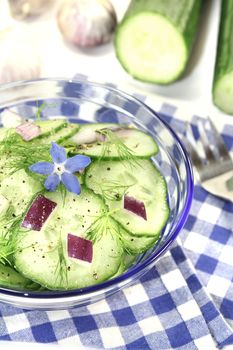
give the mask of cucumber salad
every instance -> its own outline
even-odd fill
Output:
[[[130,125],[110,124],[71,124],[62,119],[54,119],[43,121],[24,121],[15,127],[0,128],[0,287],[27,291],[66,290],[86,287],[112,278],[121,274],[134,263],[138,255],[152,247],[158,240],[169,216],[169,208],[167,202],[167,190],[165,180],[150,158],[158,152],[157,145],[151,136]]]

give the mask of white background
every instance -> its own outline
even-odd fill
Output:
[[[233,116],[228,116],[221,112],[213,106],[211,94],[217,36],[220,8],[220,0],[205,0],[205,7],[202,14],[202,19],[197,41],[194,47],[186,76],[179,81],[169,86],[164,87],[136,82],[121,67],[115,56],[113,45],[112,43],[97,48],[89,49],[85,49],[75,48],[64,42],[56,23],[56,14],[58,3],[42,16],[27,22],[15,22],[14,26],[25,26],[29,31],[33,42],[37,47],[41,57],[41,77],[58,77],[71,78],[77,73],[82,73],[87,75],[94,81],[111,82],[115,83],[122,89],[128,91],[136,91],[150,96],[151,101],[156,101],[161,98],[168,102],[172,102],[178,106],[183,106],[192,113],[196,113],[202,116],[210,115],[213,120],[219,125],[224,122],[233,123]],[[54,349],[58,348],[54,346],[25,345],[27,344],[15,345],[12,343],[1,343],[1,349],[35,349]],[[118,19],[121,18],[130,0],[112,0],[118,15]],[[0,20],[7,21],[7,15],[3,10],[7,0],[0,0]]]
[[[141,83],[134,80],[126,73],[116,59],[113,44],[111,43],[95,48],[84,49],[76,48],[69,44],[65,43],[58,29],[56,21],[56,12],[62,0],[56,0],[54,5],[45,13],[41,16],[32,20],[25,22],[15,22],[14,25],[26,27],[30,33],[33,44],[37,46],[39,52],[41,57],[41,77],[72,77],[78,72],[88,75],[92,80],[99,81],[107,81],[117,83],[121,89],[128,91],[137,91],[150,96],[152,100],[161,97],[166,101],[172,101],[179,106],[186,106],[189,110],[202,116],[210,115],[217,124],[223,121],[233,123],[233,117],[226,115],[213,106],[211,93],[217,38],[220,9],[220,0],[205,0],[200,26],[197,36],[197,40],[194,46],[186,75],[179,81],[168,86],[163,86]],[[111,0],[117,12],[118,20],[120,20],[130,0]],[[0,16],[6,18],[4,11],[0,11]],[[7,0],[0,0],[3,5]]]

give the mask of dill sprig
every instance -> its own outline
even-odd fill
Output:
[[[57,244],[54,249],[57,249],[58,255],[58,259],[55,271],[56,275],[56,280],[60,279],[59,282],[60,283],[68,287],[68,276],[67,272],[68,270],[67,261],[65,257],[63,243],[62,244],[61,232],[58,237],[58,241]]]
[[[29,166],[39,161],[50,161],[50,152],[49,154],[50,144],[43,144],[36,142],[30,142],[26,143],[21,140],[20,136],[15,133],[10,132],[6,134],[5,138],[0,142],[0,153],[8,157],[8,160],[4,168],[8,169],[10,174],[22,169],[29,173]]]
[[[5,265],[6,264],[11,265],[11,260],[10,258],[15,251],[15,247],[14,244],[7,239],[6,235],[2,235],[4,236],[0,236],[0,263]]]
[[[120,241],[124,242],[124,237],[119,223],[114,220],[111,215],[112,215],[119,210],[108,211],[106,210],[99,216],[96,219],[87,229],[85,232],[86,234],[86,238],[90,240],[94,243],[99,241],[104,235],[111,234],[112,237],[115,238],[117,237]]]
[[[127,145],[125,145],[121,138],[117,136],[115,132],[110,129],[106,128],[95,131],[106,137],[105,138],[105,142],[104,140],[102,144],[103,144],[100,160],[107,156],[111,154],[112,145],[116,148],[118,156],[121,161],[126,160],[129,164],[133,165],[136,164],[138,165],[137,157],[135,156],[135,152],[130,149]]]
[[[14,208],[10,206],[7,210],[5,216],[5,220],[0,221],[0,262],[4,264],[6,263],[11,265],[11,256],[18,251],[24,249],[29,248],[33,245],[25,246],[23,247],[20,243],[22,240],[22,235],[26,235],[30,230],[21,227],[22,222],[31,205],[31,201],[19,215],[15,216],[14,212]],[[43,190],[36,193],[32,199],[32,203],[39,194],[43,194],[45,190]]]
[[[19,242],[22,238],[22,236],[18,234],[22,232],[27,233],[21,229],[21,226],[22,220],[25,214],[25,212],[17,216],[7,220],[7,224],[2,223],[0,234],[0,262],[3,264],[7,264],[11,265],[11,256],[19,250],[23,249],[18,247],[17,247]]]
[[[108,181],[102,182],[94,181],[95,185],[100,189],[102,197],[106,200],[121,200],[130,187],[131,187],[136,183],[134,183],[127,185],[123,185],[121,182],[117,181]]]
[[[43,102],[40,106],[38,100],[36,103],[37,107],[37,112],[36,110],[35,117],[36,121],[41,121],[41,114],[42,110],[43,110],[48,107],[51,108],[49,107],[53,107],[57,104],[53,103],[49,104],[50,103]]]

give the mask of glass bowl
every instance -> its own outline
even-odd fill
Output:
[[[167,184],[167,198],[170,209],[169,219],[163,231],[160,239],[153,248],[138,257],[137,262],[124,273],[117,277],[90,287],[68,291],[57,291],[39,292],[19,291],[0,288],[0,301],[19,307],[27,309],[42,309],[47,310],[68,308],[90,304],[108,296],[133,283],[151,268],[162,255],[166,252],[181,230],[187,218],[192,200],[193,188],[193,180],[191,164],[184,147],[175,133],[154,111],[134,97],[108,86],[85,81],[57,79],[42,79],[38,80],[21,82],[4,85],[0,87],[0,113],[6,108],[16,111],[26,119],[34,117],[38,108],[44,101],[48,106],[42,110],[41,115],[42,120],[56,118],[61,116],[71,122],[87,123],[92,122],[105,122],[128,123],[133,124],[138,128],[150,134],[156,141],[159,147],[159,153],[152,159],[166,180]]]

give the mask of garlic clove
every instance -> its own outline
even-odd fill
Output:
[[[40,14],[44,12],[50,4],[56,0],[8,0],[12,16],[16,19],[22,19],[26,18],[30,16],[35,16]]]
[[[15,27],[0,33],[0,43],[1,47],[0,64],[0,83],[7,83],[15,81],[24,80],[28,80],[40,77],[40,59],[37,51],[34,44],[30,38],[21,28]]]
[[[69,1],[64,1],[57,14],[57,20],[58,26],[64,38],[69,42],[82,47],[90,47],[100,45],[109,42],[116,27],[117,21],[115,10],[109,0],[71,0]]]

